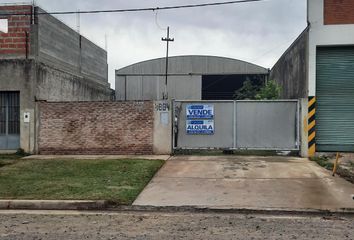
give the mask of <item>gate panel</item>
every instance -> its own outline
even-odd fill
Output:
[[[174,149],[248,149],[271,150],[299,150],[299,109],[297,100],[280,100],[278,101],[175,101],[174,106],[175,118],[177,121],[174,125]],[[187,106],[192,106],[193,104],[197,107],[205,106],[207,108],[212,105],[214,111],[214,115],[211,122],[214,124],[213,133],[206,131],[199,132],[198,128],[202,127],[207,128],[210,119],[204,118],[205,121],[188,122],[187,111]],[[192,129],[197,128],[196,132],[188,132],[187,130],[192,124]],[[199,123],[205,124],[199,127]]]
[[[231,148],[233,140],[233,134],[229,127],[233,125],[233,101],[218,101],[188,102],[181,101],[175,103],[175,110],[177,110],[178,120],[177,147],[180,148],[192,149],[201,148]],[[187,134],[186,127],[186,121],[188,121],[186,114],[186,107],[191,104],[200,105],[212,105],[214,108],[214,134],[210,135],[201,135]]]
[[[269,102],[265,101],[238,101],[236,107],[236,128],[237,148],[255,149],[288,150],[298,150],[297,135],[297,106],[296,102],[273,101]]]

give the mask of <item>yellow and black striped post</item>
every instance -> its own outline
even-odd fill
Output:
[[[315,156],[316,148],[316,97],[314,96],[310,96],[308,99],[308,153],[309,157],[311,157]]]

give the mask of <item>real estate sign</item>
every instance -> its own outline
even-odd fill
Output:
[[[187,119],[213,119],[214,117],[214,107],[213,105],[197,104],[191,104],[186,106],[186,113]]]
[[[214,120],[187,120],[186,128],[187,134],[197,134],[206,135],[210,135],[214,134]]]

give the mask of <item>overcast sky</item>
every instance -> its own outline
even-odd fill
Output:
[[[306,0],[265,0],[261,2],[246,3],[221,6],[174,10],[159,11],[156,18],[156,12],[88,14],[82,14],[80,18],[80,30],[82,34],[105,49],[105,35],[107,35],[108,49],[109,79],[112,88],[114,88],[114,70],[141,61],[165,56],[165,43],[161,42],[161,37],[165,37],[166,31],[160,28],[170,27],[171,37],[175,38],[175,42],[171,43],[170,56],[183,55],[209,55],[229,57],[251,62],[270,69],[285,50],[306,27]],[[35,0],[36,4],[48,11],[100,10],[149,7],[156,7],[213,2],[221,2],[226,0],[91,0]],[[57,17],[73,28],[77,29],[76,15],[57,15]],[[22,0],[0,0],[0,3],[18,2]]]

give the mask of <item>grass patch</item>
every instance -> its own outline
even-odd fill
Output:
[[[0,161],[5,160],[15,160],[20,159],[25,156],[18,154],[1,154],[0,157]]]
[[[0,168],[1,168],[5,166],[13,164],[18,160],[22,158],[24,156],[17,154],[1,154],[0,157]]]
[[[334,164],[331,162],[330,161],[328,157],[326,156],[318,156],[314,157],[311,157],[310,160],[313,161],[314,161],[319,165],[327,169],[328,170],[333,170]]]
[[[19,160],[15,158],[13,159],[4,159],[0,160],[3,165],[0,169],[0,198],[5,199],[41,199],[52,200],[56,199],[61,200],[108,200],[120,204],[131,204],[154,175],[159,168],[163,165],[164,161],[154,160],[136,160],[132,159],[120,160]]]

